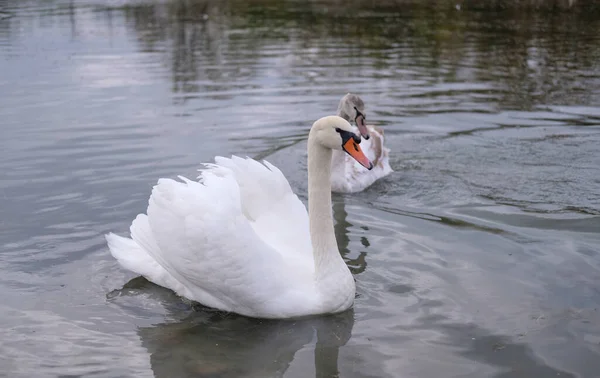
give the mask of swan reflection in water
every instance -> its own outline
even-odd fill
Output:
[[[144,292],[161,301],[167,310],[172,321],[138,329],[142,344],[149,351],[151,367],[155,377],[181,378],[186,377],[283,377],[295,358],[297,364],[303,367],[303,376],[309,373],[305,369],[314,371],[316,377],[339,377],[338,361],[339,349],[346,344],[351,336],[354,320],[354,309],[339,314],[288,320],[260,320],[216,311],[197,304],[189,305],[176,298],[173,292],[153,284],[142,277],[137,277],[126,283],[118,293],[119,297]],[[349,229],[353,225],[348,222],[343,195],[334,199],[333,209],[336,236],[341,253],[353,274],[361,274],[366,268],[366,252],[360,252],[356,258],[349,258]],[[305,366],[295,354],[304,349],[313,350],[314,366]]]
[[[339,314],[292,320],[261,320],[215,311],[199,305],[191,305],[194,309],[186,308],[187,315],[184,319],[138,328],[138,332],[142,345],[149,351],[151,367],[156,378],[207,377],[283,377],[299,350],[314,348],[314,370],[317,377],[339,377],[338,358],[339,348],[345,345],[350,338],[354,322],[354,313],[352,309]],[[130,288],[163,292],[158,295],[175,296],[170,292],[153,284],[141,277],[137,277],[126,284],[122,292]],[[178,309],[172,309],[170,316],[177,317]],[[173,300],[167,300],[167,306],[173,306]],[[316,345],[312,345],[316,337]]]
[[[365,271],[367,264],[366,257],[368,252],[361,251],[356,258],[350,258],[348,255],[350,254],[349,243],[349,228],[353,226],[347,219],[348,213],[345,208],[345,201],[343,195],[337,195],[332,197],[333,206],[334,230],[340,253],[354,276]],[[363,247],[367,248],[370,246],[367,238],[363,236],[361,239],[361,243]],[[359,286],[356,291],[360,291]]]
[[[262,377],[282,377],[290,365],[296,353],[312,342],[316,330],[317,342],[314,350],[316,377],[338,377],[337,361],[339,347],[345,345],[350,336],[353,323],[353,310],[341,314],[294,321],[260,321],[235,315],[230,317],[207,312],[198,312],[181,322],[138,329],[143,344],[151,354],[150,360],[155,377]]]

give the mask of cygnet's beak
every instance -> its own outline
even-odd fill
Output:
[[[352,133],[353,137],[349,138],[344,142],[342,147],[344,151],[354,158],[358,162],[363,166],[369,170],[373,169],[373,165],[363,152],[359,145],[360,141],[360,137],[353,134]]]
[[[355,119],[355,122],[358,128],[359,132],[364,139],[368,140],[370,137],[366,124],[366,116],[357,110],[356,109],[357,115]]]

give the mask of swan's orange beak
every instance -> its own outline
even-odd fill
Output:
[[[373,164],[369,160],[364,154],[358,143],[353,138],[349,138],[343,145],[343,150],[351,156],[358,162],[363,166],[369,170],[373,169]]]

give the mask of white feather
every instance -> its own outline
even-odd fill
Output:
[[[170,288],[180,295],[218,309],[259,317],[278,317],[310,307],[310,294],[314,269],[306,209],[291,189],[283,174],[271,165],[271,169],[251,159],[216,157],[216,163],[201,173],[201,184],[182,177],[182,182],[161,178],[153,189],[146,215],[138,214],[131,227],[132,240],[109,234],[107,240],[112,254],[124,268],[131,270],[162,286]],[[278,306],[281,302],[293,304],[285,308]]]
[[[337,128],[351,130],[350,124],[341,117],[323,117],[315,123],[309,135],[309,149],[319,158],[309,159],[309,187],[309,201],[313,200],[310,222],[306,208],[294,193],[281,171],[267,162],[263,164],[251,159],[215,157],[215,164],[206,164],[197,182],[180,176],[180,180],[160,179],[152,191],[146,214],[137,215],[130,228],[131,239],[110,234],[106,236],[110,252],[123,267],[144,276],[152,282],[170,289],[187,298],[213,308],[259,318],[285,318],[344,311],[353,305],[355,291],[354,280],[339,253],[335,239],[330,205],[332,196],[329,190],[313,190],[328,186],[332,146],[340,146],[341,140]]]

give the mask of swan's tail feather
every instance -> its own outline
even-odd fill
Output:
[[[119,263],[124,268],[144,276],[151,275],[149,269],[155,262],[134,240],[119,236],[113,233],[109,233],[105,237],[111,254]]]
[[[119,236],[113,233],[108,233],[105,237],[111,254],[123,268],[131,271],[144,277],[155,284],[168,288],[183,296],[188,294],[187,289],[150,256],[135,240]]]

